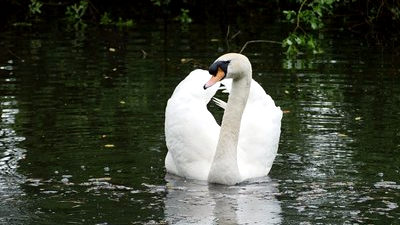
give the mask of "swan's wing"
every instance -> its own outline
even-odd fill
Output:
[[[273,100],[257,82],[252,80],[249,96],[242,118],[240,131],[238,153],[238,160],[239,168],[242,178],[246,179],[259,176],[266,176],[270,170],[277,153],[280,135],[282,112],[280,108],[276,106]],[[226,79],[221,82],[228,93],[231,89],[232,83],[232,79]],[[224,102],[214,97],[213,101],[222,108],[224,108]]]
[[[212,115],[205,106],[218,89],[218,84],[205,90],[203,86],[210,77],[207,71],[201,70],[195,70],[184,80],[178,85],[170,99],[168,101],[165,113],[165,135],[168,152],[165,162],[166,170],[177,175],[192,179],[203,180],[207,179],[212,160],[214,155],[219,134],[219,126]]]
[[[281,112],[279,108],[271,109],[273,108],[267,109],[265,107],[253,106],[247,113],[245,112],[242,119],[242,124],[240,133],[239,146],[241,147],[238,152],[239,163],[239,168],[243,168],[243,177],[249,178],[259,176],[264,176],[268,174],[271,168],[277,153],[280,135],[281,119]],[[240,166],[241,162],[243,166]]]
[[[271,168],[277,153],[279,141],[282,115],[281,108],[277,107],[272,99],[254,79],[251,85],[250,95],[242,118],[239,142],[238,161],[241,174],[245,179],[257,176],[264,176],[268,174]]]

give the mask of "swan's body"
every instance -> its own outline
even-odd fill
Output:
[[[165,124],[165,132],[168,151],[165,163],[167,171],[171,173],[191,179],[204,180],[214,183],[229,184],[235,184],[250,178],[266,176],[269,172],[277,152],[280,133],[280,124],[282,116],[282,112],[265,92],[260,85],[251,78],[251,64],[244,55],[230,53],[222,56],[211,66],[209,72],[214,75],[204,86],[206,90],[202,89],[204,82],[200,82],[211,78],[205,70],[197,70],[193,72],[177,86],[166,107]],[[225,77],[232,78],[232,82],[224,80],[227,89],[230,93],[228,103],[219,103],[225,110],[221,126],[221,129],[213,117],[207,109],[206,105],[217,90],[216,85],[212,86],[216,81]]]

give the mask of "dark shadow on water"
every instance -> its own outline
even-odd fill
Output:
[[[234,186],[213,185],[201,181],[187,180],[183,178],[167,174],[165,178],[167,182],[167,192],[165,202],[165,220],[171,224],[280,224],[282,220],[281,215],[281,203],[277,200],[276,196],[278,192],[277,188],[278,184],[267,177],[257,179]]]

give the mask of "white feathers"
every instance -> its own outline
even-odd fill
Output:
[[[207,109],[207,104],[218,90],[219,84],[204,90],[203,86],[211,78],[207,70],[195,70],[188,75],[176,88],[168,102],[165,113],[165,135],[168,152],[164,163],[168,172],[190,179],[209,180],[211,165],[219,170],[226,168],[226,171],[218,171],[213,175],[222,181],[216,181],[217,183],[234,184],[223,181],[223,176],[240,177],[239,182],[251,178],[266,176],[271,168],[277,152],[280,134],[282,111],[277,107],[272,99],[256,81],[252,80],[249,95],[241,119],[238,145],[234,153],[228,151],[218,160],[214,159],[220,134],[220,128],[213,116]],[[232,79],[224,79],[223,83],[227,92],[232,92]],[[218,98],[213,98],[214,102],[224,110],[228,104]],[[231,162],[237,163],[238,172],[225,166]],[[232,104],[230,108],[236,108]],[[227,138],[227,143],[231,140]],[[232,156],[236,159],[232,161]],[[218,151],[225,151],[220,149]]]

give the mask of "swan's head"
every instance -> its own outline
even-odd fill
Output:
[[[209,68],[209,72],[212,76],[210,80],[204,85],[204,90],[212,86],[219,81],[223,80],[225,78],[232,78],[233,80],[242,78],[249,75],[251,80],[251,72],[252,74],[251,64],[248,58],[242,54],[236,53],[228,53],[219,57]]]

